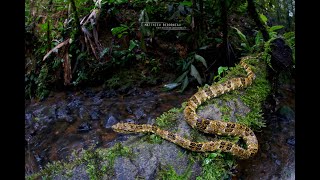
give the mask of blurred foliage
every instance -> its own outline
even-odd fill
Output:
[[[129,68],[146,70],[148,75],[161,76],[161,72],[168,72],[178,74],[176,80],[170,80],[180,87],[180,91],[185,90],[190,82],[194,81],[201,86],[218,75],[218,67],[224,67],[223,61],[220,54],[223,43],[222,25],[228,23],[228,50],[234,54],[247,54],[264,51],[266,46],[261,34],[249,18],[247,0],[226,0],[227,22],[221,19],[222,10],[220,1],[186,0],[98,0],[93,1],[77,0],[47,0],[37,1],[31,0],[25,2],[25,40],[26,44],[25,75],[25,99],[35,98],[42,99],[46,97],[51,90],[62,89],[66,87],[77,87],[104,83],[113,78],[114,72],[121,68]],[[261,20],[266,24],[271,38],[282,36],[295,53],[295,36],[294,32],[295,22],[295,0],[282,1],[278,0],[258,0],[255,4]],[[154,27],[146,27],[141,24],[145,22],[157,22],[178,23],[189,30],[173,31],[160,30]],[[74,1],[81,26],[81,34],[77,34],[79,27],[76,22],[75,10],[70,4]],[[69,39],[70,43],[62,47],[54,48]],[[64,77],[67,75],[71,77],[71,84],[66,83]],[[182,46],[186,45],[185,52],[172,46]],[[166,45],[167,52],[158,48],[161,45]],[[44,60],[45,55],[50,51],[54,51]],[[70,71],[66,72],[66,65],[71,67]]]

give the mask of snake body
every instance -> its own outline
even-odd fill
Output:
[[[253,131],[244,125],[236,123],[217,120],[212,120],[200,117],[196,113],[197,108],[204,102],[210,99],[236,89],[244,88],[252,84],[253,80],[255,79],[255,75],[249,66],[244,61],[250,57],[243,57],[239,63],[245,70],[248,76],[244,77],[233,78],[219,84],[214,84],[200,90],[189,99],[184,110],[184,115],[187,122],[191,127],[208,134],[213,134],[242,137],[248,147],[244,148],[234,143],[226,140],[220,140],[204,142],[194,142],[182,137],[175,133],[170,132],[153,125],[145,124],[122,123],[118,123],[112,126],[113,130],[120,133],[139,133],[137,132],[145,133],[150,132],[156,134],[165,139],[186,149],[197,152],[207,152],[219,150],[225,152],[229,152],[241,159],[246,159],[257,153],[258,149],[258,141]]]

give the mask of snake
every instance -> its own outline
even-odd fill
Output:
[[[247,75],[246,77],[235,77],[220,83],[214,83],[209,86],[205,86],[200,90],[199,90],[189,98],[183,112],[186,122],[193,128],[204,133],[211,134],[216,134],[220,136],[237,136],[243,139],[246,144],[241,146],[238,144],[227,140],[221,139],[204,142],[195,142],[183,137],[182,137],[175,133],[162,129],[156,125],[128,123],[121,122],[113,125],[112,128],[115,132],[122,133],[154,133],[162,138],[182,147],[183,148],[196,152],[212,152],[220,150],[222,152],[227,152],[241,159],[247,159],[255,155],[258,150],[258,141],[253,131],[247,126],[239,123],[220,120],[216,120],[208,119],[198,116],[196,112],[197,108],[203,103],[208,100],[229,92],[236,89],[242,89],[251,85],[256,76],[250,67],[245,61],[251,57],[247,56],[240,59],[239,65],[246,71]]]

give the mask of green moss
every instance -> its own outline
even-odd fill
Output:
[[[130,156],[131,152],[129,148],[117,144],[113,148],[107,149],[88,150],[83,151],[81,155],[76,155],[73,157],[80,157],[69,163],[56,162],[49,164],[41,171],[35,174],[26,177],[26,179],[36,179],[40,177],[47,179],[53,178],[57,174],[63,175],[68,177],[72,176],[72,169],[82,164],[86,164],[86,171],[91,179],[100,179],[105,175],[113,176],[113,167],[115,159],[120,156]],[[239,123],[244,124],[256,130],[264,126],[265,124],[262,117],[262,103],[266,98],[270,91],[270,86],[266,76],[266,64],[255,59],[248,59],[247,62],[256,74],[256,78],[251,86],[247,87],[244,91],[238,91],[236,90],[220,96],[219,99],[225,102],[238,98],[251,110],[244,116],[239,114],[235,114]],[[187,151],[190,162],[187,170],[181,175],[177,174],[173,167],[169,166],[161,171],[158,176],[163,179],[186,179],[190,178],[192,171],[190,168],[195,161],[201,162],[202,168],[201,174],[196,178],[197,180],[206,179],[224,179],[229,178],[231,174],[230,171],[235,165],[236,161],[234,157],[228,153],[220,152],[219,151],[211,153],[197,153]],[[174,108],[164,113],[156,119],[156,125],[162,128],[166,128],[175,127],[178,117],[183,111],[187,103],[183,103],[181,108]],[[231,109],[227,105],[226,103],[221,103],[215,98],[206,102],[216,104],[222,113],[222,119],[227,120],[230,118]],[[221,79],[219,83],[236,76],[245,76],[246,74],[242,67],[236,66],[229,71],[228,75]],[[208,141],[207,136],[197,130],[191,129],[190,137],[185,137],[196,141]],[[163,140],[158,136],[153,134],[149,136],[152,143],[159,143]],[[226,136],[217,138],[224,139],[237,143],[239,141],[239,137],[230,137]],[[236,107],[239,106],[238,102],[234,101]]]
[[[253,84],[246,89],[245,94],[240,97],[241,101],[247,106],[250,108],[250,112],[245,115],[247,116],[238,116],[238,122],[246,125],[254,129],[255,130],[257,130],[262,127],[265,127],[265,122],[263,121],[262,104],[266,99],[271,90],[271,88],[270,84],[267,79],[266,65],[263,63],[252,60],[254,59],[249,59],[249,64],[250,62],[255,66],[251,68],[254,70],[257,70],[253,72],[257,73],[256,78],[253,82]],[[260,66],[258,71],[257,72],[258,66]]]
[[[266,64],[254,58],[246,60],[247,62],[252,69],[256,74],[256,78],[251,86],[247,87],[244,91],[238,91],[236,90],[226,94],[221,95],[219,98],[223,102],[218,104],[217,98],[208,101],[199,107],[198,110],[209,104],[215,104],[220,110],[222,114],[222,119],[229,120],[231,113],[231,109],[225,102],[236,99],[240,99],[250,110],[244,117],[243,114],[235,114],[238,123],[244,124],[256,130],[265,126],[262,115],[262,104],[270,92],[270,85],[266,77]],[[200,153],[190,152],[189,157],[191,162],[194,162],[198,161],[202,163],[202,173],[195,179],[199,180],[214,179],[220,180],[221,179],[228,179],[232,174],[230,170],[236,166],[236,158],[229,153],[221,152],[217,151],[212,153]],[[230,69],[228,74],[217,83],[221,83],[233,77],[246,76],[245,70],[240,65]],[[190,133],[191,139],[198,142],[208,141],[206,136],[197,130],[192,129]],[[240,139],[239,137],[220,136],[216,138],[227,140],[236,143],[238,143]],[[172,169],[168,169],[166,175],[171,175],[173,179],[178,179],[182,177],[176,175],[175,171]],[[236,108],[240,106],[238,101],[234,101]],[[165,179],[168,176],[164,176]]]
[[[123,146],[119,143],[117,143],[111,148],[107,150],[105,149],[99,149],[96,151],[99,156],[100,158],[101,156],[102,161],[107,163],[104,163],[101,168],[101,175],[106,174],[106,173],[110,175],[114,172],[112,172],[113,168],[115,159],[120,156],[129,157],[133,155],[132,150],[131,148],[124,146]]]
[[[171,127],[176,123],[177,117],[183,110],[183,108],[173,108],[169,110],[170,111],[165,112],[162,114],[157,118],[156,119],[156,125],[160,127],[161,128],[166,128]]]
[[[251,58],[246,60],[246,62],[256,74],[256,79],[254,80],[252,85],[247,87],[244,91],[238,91],[236,90],[226,94],[220,95],[219,99],[225,102],[235,99],[239,98],[250,110],[244,117],[242,114],[235,114],[238,123],[246,125],[256,130],[260,129],[261,127],[265,127],[265,122],[263,121],[262,104],[270,92],[271,89],[270,84],[267,79],[266,64],[260,61],[255,58]],[[246,72],[241,66],[237,65],[237,66],[231,68],[227,75],[221,79],[218,83],[224,82],[228,79],[235,77],[246,76]],[[223,115],[222,116],[222,120],[230,120],[230,108],[225,105],[219,106],[217,102],[213,100],[209,100],[209,102],[217,105]],[[240,104],[235,103],[236,107]]]
[[[218,152],[206,153],[202,153],[190,152],[189,151],[188,156],[190,163],[200,162],[201,164],[202,169],[201,174],[200,174],[195,178],[198,180],[206,180],[211,179],[215,180],[226,179],[230,178],[231,172],[230,174],[230,170],[236,166],[236,159],[231,154],[227,153],[223,153],[220,151],[216,151]]]
[[[178,158],[181,158],[186,155],[186,154],[185,150],[184,152],[180,151],[178,153]]]
[[[181,108],[173,108],[162,114],[158,117],[156,119],[155,125],[159,126],[158,127],[166,129],[166,128],[173,127],[174,125],[177,121],[178,116],[183,110],[182,106]],[[141,140],[154,144],[154,143],[158,144],[162,143],[163,139],[159,136],[155,134],[152,134],[148,136],[143,136],[145,137]],[[174,132],[174,130],[171,130],[171,132]]]
[[[216,152],[214,153],[208,153],[204,156],[201,157],[202,165],[202,172],[200,176],[196,177],[196,180],[209,180],[207,179],[213,180],[217,180],[226,179],[230,178],[230,169],[234,167],[235,165],[235,160],[231,155],[227,154],[221,154],[220,152]]]
[[[117,157],[121,156],[125,156],[127,157],[132,155],[132,151],[128,147],[124,147],[119,143],[108,149],[97,149],[95,150],[91,148],[87,150],[83,150],[78,153],[74,152],[72,154],[73,157],[77,157],[75,159],[67,163],[68,162],[55,161],[46,165],[44,169],[36,173],[25,177],[29,180],[34,180],[39,178],[46,179],[53,179],[55,176],[60,175],[66,177],[72,177],[72,170],[76,167],[83,164],[86,166],[86,171],[88,174],[89,178],[93,180],[97,179],[101,179],[105,174],[109,175],[113,175],[113,169],[114,161]]]
[[[155,134],[152,134],[148,136],[143,136],[145,137],[140,140],[147,141],[148,143],[155,144],[160,144],[164,141],[163,140],[160,136]]]
[[[223,119],[221,120],[228,121],[230,120],[231,112],[230,106],[229,108],[226,104],[223,105],[219,107],[221,108],[219,108],[222,114],[221,118]]]
[[[239,98],[251,110],[244,116],[239,114],[235,114],[238,123],[244,124],[256,130],[260,128],[265,126],[262,115],[262,104],[270,92],[270,85],[266,77],[266,64],[258,61],[253,58],[246,61],[252,69],[256,74],[256,78],[251,86],[247,87],[244,91],[238,91],[236,90],[226,94],[222,95],[218,98],[224,102]],[[208,179],[228,179],[231,174],[230,169],[234,167],[236,163],[235,158],[231,154],[217,151],[213,153],[199,153],[195,154],[191,153],[193,158],[196,157],[202,164],[202,171],[201,175],[197,177],[197,180]],[[221,83],[232,77],[246,76],[246,73],[241,66],[236,66],[229,71],[228,75],[221,79],[218,83]],[[222,113],[222,119],[228,119],[230,114],[230,108],[224,104],[219,106],[215,97],[215,100],[209,100],[209,104],[213,103],[219,108]],[[224,139],[236,143],[241,139],[238,137],[220,136],[219,139]],[[237,108],[239,105],[237,101],[234,101]]]
[[[188,167],[187,168],[184,173],[180,175],[175,171],[174,167],[170,165],[166,167],[162,170],[159,172],[158,177],[160,177],[160,179],[169,180],[181,180],[190,179],[190,177],[192,173],[191,168],[193,163],[189,163]]]

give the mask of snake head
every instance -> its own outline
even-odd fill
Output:
[[[134,124],[132,123],[118,123],[116,124],[111,127],[115,132],[122,133],[130,133],[134,132]]]

